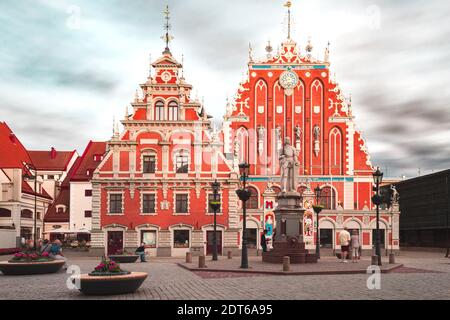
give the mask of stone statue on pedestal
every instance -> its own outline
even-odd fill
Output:
[[[299,164],[298,159],[298,150],[291,145],[290,137],[286,137],[285,140],[280,157],[281,177],[281,184],[283,193],[290,192],[296,192],[297,172]]]

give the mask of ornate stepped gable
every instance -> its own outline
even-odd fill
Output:
[[[289,137],[300,152],[300,175],[336,175],[371,174],[372,167],[365,143],[359,131],[354,128],[354,118],[352,112],[351,98],[345,98],[337,82],[330,74],[329,47],[326,47],[323,61],[312,57],[313,48],[310,40],[305,49],[306,54],[302,55],[296,43],[291,38],[283,42],[276,55],[272,55],[273,50],[269,42],[266,48],[267,55],[262,59],[254,60],[250,48],[248,68],[248,78],[240,84],[234,99],[228,102],[224,125],[225,143],[224,149],[226,154],[234,154],[235,163],[246,160],[255,165],[252,174],[273,175],[278,174],[278,152],[284,137]]]

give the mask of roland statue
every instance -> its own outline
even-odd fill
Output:
[[[297,149],[292,146],[289,136],[284,139],[284,145],[280,153],[281,153],[279,158],[280,162],[281,174],[281,184],[283,193],[290,192],[296,192],[297,173],[299,168],[298,153]]]

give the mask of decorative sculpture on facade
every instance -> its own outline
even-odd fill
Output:
[[[275,133],[276,149],[277,153],[281,152],[282,147],[281,134],[281,130],[280,126],[277,126],[275,129]]]
[[[282,153],[279,158],[280,159],[281,175],[281,184],[283,193],[290,192],[295,192],[296,190],[297,174],[299,165],[298,156],[298,152],[291,144],[290,138],[286,136]]]
[[[265,129],[264,126],[259,126],[258,129],[258,152],[261,156],[263,154],[264,148],[265,133]]]
[[[317,125],[315,125],[313,130],[314,142],[314,152],[316,157],[318,157],[320,150],[320,127]]]

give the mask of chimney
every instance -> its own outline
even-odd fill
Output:
[[[57,154],[57,152],[53,146],[51,149],[50,155],[51,157],[51,159],[55,159]]]

